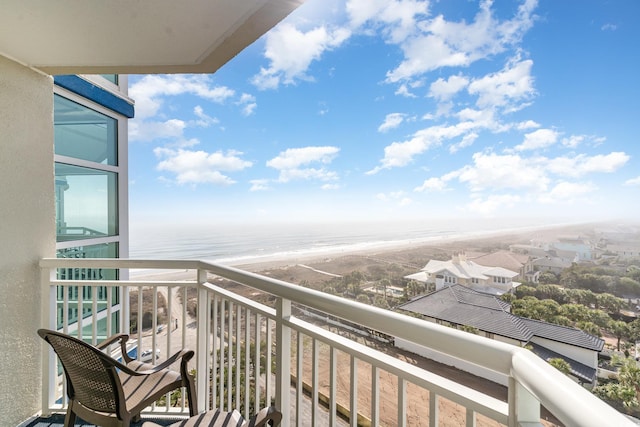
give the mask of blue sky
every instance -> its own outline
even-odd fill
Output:
[[[309,0],[292,15],[212,75],[154,75],[129,77],[129,93],[136,103],[136,117],[129,122],[130,208],[132,222],[234,222],[444,219],[448,218],[537,218],[573,220],[636,218],[640,207],[640,163],[639,124],[640,2],[633,0],[607,1],[524,1]]]

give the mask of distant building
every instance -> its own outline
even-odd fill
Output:
[[[528,255],[504,250],[501,250],[472,258],[471,260],[483,266],[490,266],[501,267],[518,273],[517,279],[523,281],[537,283],[538,279],[539,273],[535,271],[532,257]]]
[[[479,335],[500,341],[523,347],[528,346],[543,359],[560,358],[569,363],[572,375],[582,382],[592,383],[596,379],[598,354],[604,348],[604,340],[578,329],[524,318],[511,314],[509,304],[493,296],[481,293],[460,285],[449,285],[433,293],[413,300],[400,306],[399,309],[421,315],[424,320],[457,328],[464,326],[477,330]],[[490,372],[480,371],[460,360],[444,359],[442,355],[435,354],[426,348],[418,348],[400,340],[396,340],[396,346],[459,368],[500,383],[505,379]]]
[[[622,243],[620,244],[610,244],[606,246],[607,252],[611,252],[616,254],[620,258],[626,259],[635,258],[640,258],[640,243]]]
[[[448,261],[430,260],[426,266],[419,272],[404,277],[407,279],[419,281],[428,284],[434,284],[436,291],[441,289],[449,285],[459,284],[487,294],[498,295],[511,291],[521,283],[512,280],[520,274],[514,271],[500,267],[488,267],[467,259],[464,252],[458,252],[453,255],[452,259]]]
[[[563,256],[559,253],[564,253],[571,257],[568,253],[575,253],[575,262],[588,261],[593,260],[593,250],[591,242],[587,239],[579,236],[577,237],[559,237],[556,242],[551,242],[550,245],[557,251],[559,256]]]
[[[572,263],[571,261],[564,260],[558,257],[547,256],[535,259],[532,263],[535,269],[540,272],[550,272],[556,274],[560,274],[565,269],[571,267]]]

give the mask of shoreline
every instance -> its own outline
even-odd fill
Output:
[[[590,222],[582,224],[553,224],[538,226],[515,227],[501,230],[486,230],[443,235],[436,235],[413,239],[359,243],[341,246],[332,246],[294,251],[278,252],[266,255],[247,256],[238,258],[222,258],[215,260],[202,260],[215,264],[232,267],[257,273],[269,270],[280,269],[303,264],[323,264],[326,269],[326,264],[339,259],[356,256],[365,257],[383,257],[407,252],[420,253],[431,253],[438,249],[451,251],[456,250],[473,250],[483,243],[501,246],[530,241],[533,237],[541,237],[552,238],[561,235],[571,235],[591,233],[595,224]],[[171,274],[176,281],[180,277],[190,278],[192,274],[187,270],[148,270],[132,270],[130,276],[137,280],[142,280],[150,276]]]

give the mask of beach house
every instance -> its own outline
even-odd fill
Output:
[[[528,255],[505,250],[499,250],[487,254],[481,255],[471,258],[471,261],[484,266],[490,266],[501,267],[518,273],[517,280],[520,281],[525,281],[533,283],[537,283],[538,281],[539,272],[537,272],[533,263],[534,258]]]
[[[405,279],[418,281],[435,286],[436,291],[453,284],[459,284],[488,294],[499,295],[512,291],[521,283],[512,280],[520,274],[499,266],[484,266],[468,259],[464,251],[453,253],[452,259],[447,261],[431,260],[422,268],[420,272],[405,276]]]
[[[336,425],[339,410],[355,424],[358,416],[366,416],[373,425],[380,425],[380,418],[391,417],[389,424],[405,425],[409,411],[422,411],[430,425],[438,425],[438,407],[455,405],[466,425],[474,425],[481,416],[506,426],[541,426],[541,405],[565,425],[596,426],[630,424],[625,417],[525,349],[240,270],[197,260],[134,260],[122,257],[128,234],[126,220],[127,164],[121,160],[112,165],[113,153],[89,158],[74,145],[58,145],[56,120],[63,119],[65,138],[77,134],[64,110],[98,122],[107,137],[124,133],[131,102],[120,89],[125,80],[109,81],[115,75],[157,73],[213,73],[301,4],[296,0],[184,0],[159,0],[83,2],[72,0],[4,0],[0,17],[0,228],[0,342],[4,354],[0,361],[0,426],[28,425],[32,418],[66,411],[65,384],[53,354],[36,334],[38,328],[56,329],[61,315],[63,328],[82,318],[86,331],[76,327],[75,333],[96,343],[100,338],[103,318],[106,331],[131,332],[129,318],[132,308],[126,298],[119,305],[113,299],[131,289],[152,289],[170,296],[178,292],[197,308],[195,316],[184,311],[179,321],[182,338],[192,333],[199,409],[240,407],[249,412],[251,401],[273,402],[284,411],[283,426],[320,423],[320,412],[328,414],[326,425]],[[498,372],[509,377],[505,398],[496,398],[410,364],[301,320],[291,308],[303,305]],[[97,178],[108,191],[117,181],[118,197],[100,201],[105,208],[100,224],[81,223],[55,210],[70,203],[79,179]],[[80,246],[76,240],[66,249],[61,241],[72,233],[83,233],[87,243],[106,245],[100,257],[57,257],[58,251]],[[142,283],[126,279],[128,269],[190,270],[192,280],[172,281],[167,277]],[[215,285],[217,278],[226,278],[254,291],[270,295],[269,307]],[[189,414],[183,399],[168,397],[167,402],[177,401],[175,408],[159,404],[146,409],[142,415],[184,417]],[[164,354],[185,343],[155,326],[147,339]],[[371,377],[368,407],[359,402],[358,369],[365,369]],[[391,395],[380,390],[381,373],[392,376],[397,386],[390,406],[379,404]],[[77,313],[65,308],[70,289],[82,289],[76,294]],[[82,88],[65,86],[63,76],[78,76],[67,81],[85,86],[91,93],[78,94]],[[322,349],[330,354],[321,380],[319,356]],[[346,385],[346,401],[338,401],[338,384]],[[408,388],[427,392],[416,401]],[[293,377],[291,372],[300,372],[310,366],[310,375]],[[116,275],[96,277],[95,272],[113,270]],[[104,257],[118,244],[118,258]],[[208,374],[219,369],[228,374],[223,378]],[[152,317],[157,319],[158,304],[151,304]],[[63,195],[65,204],[56,204],[56,192]],[[348,360],[337,369],[338,354]],[[60,288],[64,310],[58,311]],[[119,215],[116,230],[111,215]],[[85,312],[84,300],[93,308]]]

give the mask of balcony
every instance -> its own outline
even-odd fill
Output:
[[[402,426],[437,425],[494,426],[540,426],[549,424],[541,419],[542,408],[566,426],[596,426],[633,425],[628,419],[529,351],[503,343],[234,268],[198,261],[167,260],[157,261],[114,259],[41,259],[44,328],[63,330],[97,342],[109,331],[129,333],[136,354],[155,349],[161,359],[179,348],[187,347],[197,351],[192,366],[196,371],[198,408],[238,408],[247,416],[257,408],[272,402],[283,411],[283,426],[326,425]],[[477,365],[505,378],[507,386],[505,399],[493,397],[394,357],[323,327],[327,320],[357,332],[402,339]],[[66,410],[64,387],[53,352],[43,345],[43,415]],[[189,413],[182,393],[171,393],[144,412],[143,416],[186,417]],[[149,270],[157,280],[78,280],[70,277],[99,278],[99,269]],[[59,279],[59,269],[93,272]],[[189,270],[190,280],[172,280],[175,270]],[[67,292],[67,287],[86,287],[81,291]],[[222,284],[234,282],[234,293]],[[68,320],[71,312],[82,322]]]

